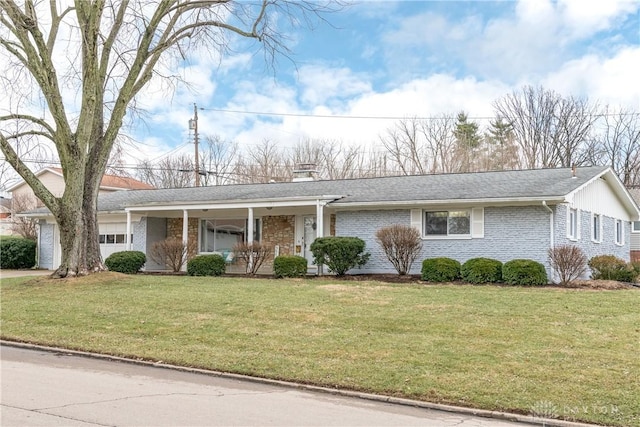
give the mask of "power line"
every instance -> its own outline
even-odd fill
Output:
[[[402,116],[371,116],[349,115],[329,115],[305,113],[283,113],[240,110],[198,107],[200,110],[227,113],[251,115],[264,116],[287,117],[323,118],[342,119],[362,119],[393,120],[415,119],[418,120],[438,120],[448,116],[412,116],[408,115]],[[633,112],[629,113],[605,113],[591,114],[591,116],[600,117],[625,116],[640,115],[640,112]],[[497,116],[467,116],[467,120],[492,120],[498,118]],[[501,117],[507,121],[511,117]]]

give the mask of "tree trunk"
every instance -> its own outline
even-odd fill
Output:
[[[61,263],[52,276],[58,278],[72,276],[79,276],[105,270],[100,251],[98,239],[99,234],[97,216],[97,192],[100,176],[94,171],[88,171],[86,177],[82,174],[68,174],[66,187],[61,204],[61,210],[55,217],[60,229],[60,239],[62,256]]]

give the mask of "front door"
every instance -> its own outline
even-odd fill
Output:
[[[317,234],[316,229],[317,228],[316,217],[315,215],[311,216],[304,216],[303,220],[304,226],[304,233],[303,237],[304,247],[304,256],[307,260],[309,265],[313,264],[313,256],[310,250],[311,245],[315,239]]]

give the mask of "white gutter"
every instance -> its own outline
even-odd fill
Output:
[[[153,211],[176,210],[192,210],[207,209],[211,210],[220,209],[242,209],[255,208],[278,207],[317,206],[318,200],[329,202],[342,198],[343,196],[324,195],[319,197],[315,197],[311,199],[307,197],[301,198],[289,198],[276,200],[272,199],[256,199],[248,201],[231,201],[207,203],[189,204],[144,204],[127,206],[123,209],[126,211]]]
[[[550,213],[550,248],[553,249],[554,247],[554,236],[555,238],[554,231],[554,212],[547,204],[543,199],[542,204]]]
[[[545,197],[527,197],[503,198],[458,199],[424,200],[381,201],[361,202],[342,202],[332,203],[333,208],[377,208],[393,206],[393,207],[420,206],[429,205],[427,206],[439,205],[446,206],[459,205],[463,206],[476,205],[480,205],[485,206],[493,204],[517,204],[530,205],[539,202],[543,202],[552,201],[560,203],[565,202],[565,196],[549,196]]]

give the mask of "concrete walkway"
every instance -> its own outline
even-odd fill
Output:
[[[134,426],[401,426],[430,426],[497,427],[522,426],[528,424],[474,416],[470,414],[443,411],[312,391],[302,389],[231,378],[79,356],[64,352],[53,352],[2,345],[0,349],[1,389],[1,412],[0,425],[5,426]]]

